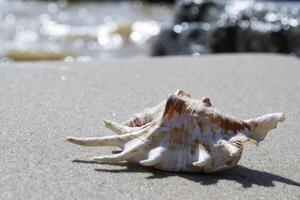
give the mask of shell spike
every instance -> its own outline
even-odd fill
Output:
[[[187,92],[182,89],[178,89],[180,90],[177,90],[174,94],[178,96],[186,97],[191,98],[191,95]]]
[[[133,133],[129,133],[120,135],[107,136],[99,137],[81,138],[69,136],[67,137],[67,141],[71,143],[83,146],[97,147],[98,146],[114,146],[123,147],[126,143],[143,134],[144,130],[141,130]]]
[[[266,136],[270,130],[276,128],[278,123],[281,122],[283,122],[285,119],[285,115],[282,113],[272,113],[264,115],[263,115],[254,119],[246,120],[246,121],[250,126],[251,132],[250,137],[257,141],[258,142],[263,141]]]
[[[175,112],[179,114],[180,115],[185,109],[186,111],[186,101],[179,96],[177,96],[173,94],[169,94],[168,99],[167,99],[164,112],[163,117],[172,117],[173,113]]]
[[[127,146],[121,153],[115,154],[108,156],[93,157],[93,160],[97,162],[108,163],[114,163],[122,161],[126,161],[128,158],[133,157],[140,151],[147,146],[147,143],[140,142],[139,140],[136,141],[132,143],[133,144]]]
[[[208,107],[212,106],[210,99],[207,97],[203,97],[201,100],[203,104],[204,104]]]
[[[79,145],[86,146],[94,147],[101,146],[123,146],[124,143],[128,141],[126,140],[124,141],[125,138],[122,138],[114,136],[97,137],[85,138],[80,138],[68,136],[67,139],[68,142]]]
[[[159,163],[162,159],[163,158],[163,154],[166,150],[165,148],[161,147],[157,147],[151,150],[150,151],[148,155],[148,159],[144,160],[141,160],[140,163],[141,164],[145,166],[152,166]]]
[[[224,140],[221,140],[220,142],[223,147],[224,147],[231,157],[239,157],[241,155],[242,151],[242,142],[241,142],[238,140],[237,140],[232,143],[228,141]]]
[[[117,134],[123,134],[133,132],[137,129],[130,127],[119,124],[115,122],[109,121],[110,120],[103,119],[103,121],[105,125],[105,127],[113,131]]]
[[[192,163],[194,166],[199,167],[203,167],[210,163],[211,159],[212,161],[211,155],[204,149],[205,148],[201,146],[200,148],[199,146],[198,153],[198,159],[197,161]]]

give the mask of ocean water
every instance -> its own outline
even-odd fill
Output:
[[[171,23],[174,13],[174,6],[170,5],[152,4],[143,3],[138,1],[126,1],[114,2],[113,0],[104,2],[82,1],[74,3],[70,3],[66,0],[60,0],[56,2],[39,1],[29,0],[25,1],[19,0],[0,0],[0,62],[28,61],[43,60],[63,60],[67,62],[78,61],[87,61],[109,59],[114,59],[122,57],[132,57],[149,56],[150,45],[154,37],[159,34],[161,28],[167,24]],[[292,7],[300,7],[300,1],[270,1],[283,6]]]
[[[85,2],[69,3],[66,1],[51,2],[39,1],[22,1],[0,0],[0,62],[7,62],[33,60],[63,60],[68,62],[77,61],[87,61],[103,59],[111,59],[125,57],[148,56],[149,46],[154,36],[158,34],[162,25],[169,23],[172,17],[173,7],[169,5],[148,4],[139,2]]]

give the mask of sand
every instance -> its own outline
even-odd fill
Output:
[[[87,63],[42,62],[34,63],[0,64],[0,199],[290,199],[300,199],[300,130],[300,60],[294,57],[269,54],[222,54],[196,57],[139,58]],[[66,135],[81,136],[101,136],[114,134],[103,127],[102,118],[120,122],[135,113],[155,104],[166,98],[168,94],[180,88],[189,91],[194,98],[210,97],[212,104],[225,112],[243,119],[254,117],[271,112],[285,112],[286,121],[273,130],[259,146],[246,145],[239,166],[231,170],[213,175],[172,173],[158,171],[133,165],[108,165],[80,162],[75,159],[86,160],[93,156],[98,156],[111,153],[114,148],[86,148],[70,144],[65,141]]]

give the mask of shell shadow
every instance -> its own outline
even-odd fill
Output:
[[[126,167],[124,168],[113,169],[101,168],[97,168],[94,170],[98,172],[121,173],[143,173],[152,174],[145,179],[157,179],[166,178],[171,176],[175,176],[183,178],[204,185],[209,185],[216,184],[220,180],[228,180],[237,182],[241,184],[244,188],[248,188],[253,186],[253,185],[269,187],[273,187],[275,186],[273,182],[275,181],[295,186],[300,187],[300,183],[295,181],[278,175],[263,171],[252,169],[239,165],[232,169],[217,173],[212,174],[192,173],[185,173],[167,172],[154,169],[148,168],[133,164],[127,163],[120,163],[116,164],[108,164],[113,166]],[[94,161],[74,160],[72,161],[76,163],[95,164],[100,164]],[[105,163],[100,165],[106,165]]]

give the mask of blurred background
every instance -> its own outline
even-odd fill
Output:
[[[154,0],[143,1],[117,0],[80,1],[68,0],[47,1],[27,0],[0,0],[0,62],[32,61],[45,60],[62,60],[66,62],[80,61],[85,62],[96,60],[113,59],[124,57],[129,57],[179,55],[187,55],[200,56],[208,53],[231,52],[270,52],[290,54],[300,56],[300,1],[265,1],[243,0]]]

